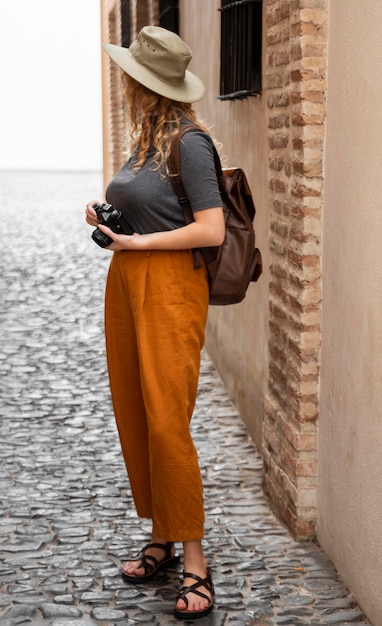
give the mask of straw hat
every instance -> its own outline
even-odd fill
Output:
[[[145,26],[139,33],[136,40],[127,48],[122,47],[107,43],[102,44],[103,48],[114,62],[115,62],[130,76],[152,91],[175,101],[192,103],[200,100],[204,97],[205,89],[203,83],[198,77],[186,69],[192,57],[192,52],[185,42],[175,33],[166,29],[155,26]]]

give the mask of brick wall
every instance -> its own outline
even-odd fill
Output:
[[[105,52],[102,53],[103,113],[104,185],[105,187],[114,174],[119,170],[125,160],[125,119],[121,103],[120,80],[120,71],[117,65],[109,60]],[[101,37],[103,42],[109,42],[121,46],[121,23],[120,4],[114,0],[101,0]]]
[[[323,156],[326,85],[326,42],[327,0],[265,0],[266,48],[264,92],[267,101],[269,125],[270,251],[270,337],[269,348],[270,364],[268,393],[265,399],[263,434],[263,455],[265,463],[264,486],[278,515],[286,522],[297,538],[307,538],[315,535],[317,470],[317,431],[321,322],[321,210],[323,186]]]
[[[131,2],[131,41],[135,40],[138,33],[142,27],[150,23],[150,4],[149,0],[139,1],[141,2]]]

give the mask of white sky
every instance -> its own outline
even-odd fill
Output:
[[[65,0],[61,3],[54,0],[0,0],[0,169],[100,170],[102,166],[101,79],[100,10],[99,0]]]

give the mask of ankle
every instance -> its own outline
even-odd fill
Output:
[[[201,541],[192,541],[183,543],[184,553],[184,571],[194,573],[198,575],[206,575],[208,566],[207,561],[204,554]]]

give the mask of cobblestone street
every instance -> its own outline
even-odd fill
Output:
[[[90,238],[91,228],[84,221],[85,201],[102,196],[102,176],[92,173],[0,173],[2,196],[1,253],[0,366],[1,385],[0,460],[0,626],[17,626],[27,624],[60,626],[131,625],[171,626],[179,623],[173,616],[173,605],[183,566],[168,570],[146,585],[127,586],[120,577],[121,562],[139,550],[149,538],[149,524],[136,518],[110,403],[103,339],[103,291],[110,255],[96,246]],[[192,427],[202,466],[206,500],[206,553],[214,575],[216,602],[213,614],[197,622],[202,626],[370,624],[316,543],[297,543],[274,517],[262,492],[262,463],[207,354],[203,355],[198,401]]]

